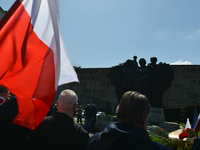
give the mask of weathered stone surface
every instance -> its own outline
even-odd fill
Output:
[[[80,83],[71,83],[60,86],[56,95],[56,100],[61,91],[68,88],[74,90],[78,96],[79,100],[79,105],[80,103],[83,107],[84,108],[89,101],[89,99],[93,99],[94,103],[97,106],[98,110],[106,110],[106,107],[110,107],[110,109],[113,109],[113,106],[108,106],[110,105],[108,104],[113,104],[117,105],[117,99],[114,91],[115,91],[114,87],[110,82],[110,80],[108,76],[107,76],[110,70],[110,68],[78,68],[76,70]]]
[[[172,83],[172,86],[164,93],[163,98],[163,108],[167,108],[178,107],[186,106],[199,105],[200,103],[200,65],[175,65],[171,67],[174,69],[174,79]]]
[[[155,123],[162,123],[163,121],[163,109],[161,108],[151,107],[151,114],[148,121],[153,123],[157,122]]]

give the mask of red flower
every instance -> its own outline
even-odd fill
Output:
[[[159,129],[158,134],[159,135],[161,131]]]
[[[160,131],[164,131],[164,128],[162,128],[158,131],[158,135],[162,132]]]
[[[188,134],[183,132],[184,133],[179,134],[179,139],[181,139],[181,140],[187,137],[189,137],[189,135]]]
[[[185,131],[188,131],[190,129],[188,128],[187,127]]]

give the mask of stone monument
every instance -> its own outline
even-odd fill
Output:
[[[98,110],[105,111],[109,103],[109,110],[114,113],[122,94],[128,90],[136,90],[144,92],[143,94],[146,94],[150,100],[151,106],[151,115],[149,119],[149,124],[155,124],[167,129],[179,128],[177,124],[168,123],[163,121],[163,109],[172,108],[176,108],[190,106],[195,106],[200,105],[200,65],[170,65],[163,63],[157,63],[157,58],[153,57],[151,59],[151,63],[146,65],[146,61],[143,58],[138,61],[135,55],[134,58],[118,65],[110,68],[75,68],[79,79],[80,83],[70,83],[60,86],[59,87],[56,95],[55,100],[56,101],[61,91],[68,88],[74,90],[77,94],[79,98],[79,104],[83,106],[87,104],[89,99],[93,99],[95,104],[98,106]],[[163,94],[159,94],[160,91]],[[153,96],[151,95],[153,92]]]
[[[119,102],[122,96],[126,91],[130,91],[132,90],[137,91],[143,94],[148,98],[151,105],[151,115],[149,119],[149,125],[153,124],[161,126],[166,128],[168,131],[176,129],[180,127],[176,124],[173,124],[165,122],[163,122],[163,95],[164,93],[172,84],[174,70],[170,66],[170,65],[165,63],[159,62],[161,63],[157,64],[157,58],[153,57],[149,60],[152,62],[147,65],[146,66],[146,61],[143,57],[139,61],[139,65],[138,67],[137,56],[133,56],[133,60],[127,60],[126,62],[113,67],[112,67],[110,72],[108,75],[110,78],[111,82],[115,88],[115,92]]]
[[[146,61],[143,57],[139,60],[140,68],[138,65],[137,60],[137,56],[133,56],[134,60],[128,60],[124,63],[114,67],[112,67],[110,72],[108,76],[110,77],[111,82],[115,88],[115,92],[119,102],[120,100],[122,95],[127,91],[134,90],[146,95],[149,100],[152,107],[155,107],[162,108],[162,96],[164,92],[165,91],[171,86],[173,78],[173,70],[170,66],[169,64],[163,63],[156,64],[157,60],[156,56],[151,58],[151,63],[149,63],[146,67]]]

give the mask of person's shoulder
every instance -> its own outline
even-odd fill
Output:
[[[41,123],[40,123],[36,129],[37,130],[41,130],[49,128],[51,126],[52,126],[54,118],[54,116],[49,116],[45,117]]]
[[[77,132],[85,134],[87,134],[87,130],[86,132],[83,127],[80,125],[76,123],[74,123],[74,128]]]
[[[46,116],[43,120],[42,122],[47,122],[51,121],[55,119],[55,115],[51,115],[53,116]]]
[[[152,150],[157,150],[158,149],[158,150],[171,150],[166,146],[157,142],[151,141],[151,144],[150,147],[153,147]],[[150,149],[151,149],[151,148]]]
[[[74,128],[75,132],[78,136],[78,139],[83,140],[83,138],[85,142],[88,143],[89,137],[89,135],[85,129],[80,125],[76,123],[74,123]]]
[[[101,133],[97,133],[93,135],[89,140],[88,147],[87,148],[88,150],[101,149],[99,143],[99,134]]]
[[[18,105],[16,99],[17,98],[13,98],[10,100],[0,104],[0,115],[1,123],[8,123],[9,121],[9,124],[12,123],[13,119],[15,118],[18,112]]]
[[[200,148],[200,137],[196,137],[198,138],[194,139],[194,144],[193,142],[192,150],[199,150]]]

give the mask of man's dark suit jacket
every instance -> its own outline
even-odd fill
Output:
[[[23,150],[27,148],[25,148],[25,144],[27,137],[28,129],[12,123],[18,112],[18,105],[16,99],[17,98],[12,98],[12,99],[6,102],[0,104],[0,146],[1,144],[0,149],[5,150]]]
[[[74,123],[72,118],[71,118],[66,114],[58,112],[57,112],[52,116],[50,116],[46,117],[38,127],[30,133],[29,137],[30,143],[30,149],[39,149],[46,150],[44,149],[53,150],[59,149],[60,150],[66,149],[73,150],[86,149],[88,143],[89,137],[89,136],[85,130],[78,124]]]
[[[93,103],[90,107],[90,103],[89,105],[88,103],[85,109],[86,117],[88,119],[93,119],[94,118],[95,120],[96,114],[96,107]]]

